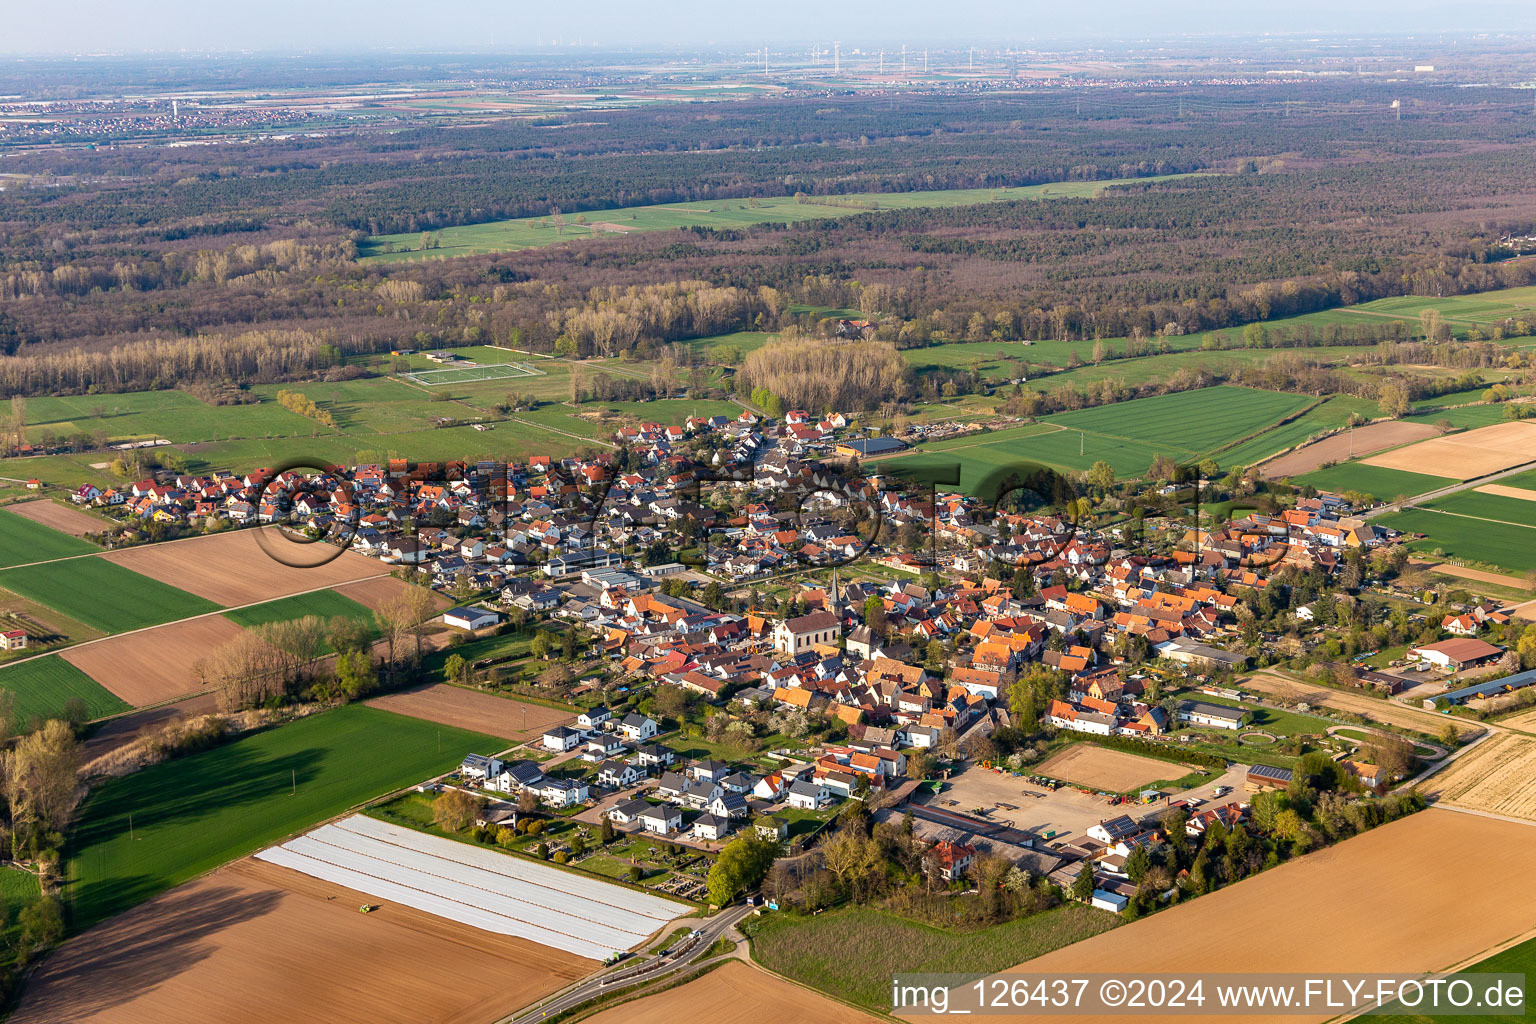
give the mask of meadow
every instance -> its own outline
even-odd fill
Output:
[[[1157,455],[1166,455],[1181,463],[1195,461],[1224,442],[1255,433],[1306,407],[1310,398],[1241,387],[1222,386],[1159,396],[1053,415],[1034,424],[923,445],[906,455],[874,464],[884,467],[946,465],[958,460],[961,467],[961,490],[973,491],[990,472],[1021,461],[1037,462],[1070,473],[1086,472],[1097,460],[1109,463],[1121,479],[1144,475]]]
[[[1336,465],[1292,478],[1292,483],[1299,486],[1310,485],[1320,490],[1339,491],[1353,490],[1372,495],[1378,500],[1389,501],[1401,496],[1413,496],[1456,483],[1449,478],[1413,473],[1356,463],[1341,463]]]
[[[1427,508],[1415,508],[1381,517],[1380,523],[1402,531],[1427,534],[1428,539],[1409,543],[1410,550],[1432,554],[1438,551],[1451,558],[1481,563],[1517,572],[1536,571],[1536,527],[1515,525],[1437,512]]]
[[[243,627],[250,628],[275,622],[287,621],[311,615],[327,620],[338,617],[350,619],[363,624],[372,630],[375,624],[373,611],[366,606],[333,590],[320,590],[226,611],[224,617]]]
[[[1536,502],[1518,498],[1467,490],[1432,502],[1425,507],[1464,516],[1469,516],[1522,526],[1536,526]]]
[[[100,551],[97,545],[54,529],[14,513],[0,509],[0,567],[8,567]]]
[[[108,691],[84,672],[56,654],[50,654],[0,668],[0,687],[12,695],[16,718],[23,724],[35,716],[46,718],[60,715],[69,699],[78,698],[84,702],[89,718],[94,719],[131,710],[131,706]]]
[[[810,917],[772,915],[751,925],[753,959],[771,970],[855,1004],[883,1010],[891,1006],[891,977],[899,973],[960,973],[978,975],[996,972],[1118,926],[1122,921],[1109,912],[1075,904],[999,925],[967,932],[938,929],[868,907],[855,907]]]
[[[1234,445],[1217,449],[1216,459],[1224,467],[1251,466],[1277,453],[1303,444],[1316,435],[1332,432],[1347,425],[1352,414],[1369,419],[1378,415],[1377,403],[1344,395],[1335,395],[1290,421]]]
[[[493,753],[505,742],[480,734],[441,726],[360,705],[350,705],[252,734],[211,750],[172,760],[102,784],[86,801],[69,844],[69,877],[65,893],[72,910],[71,927],[77,931],[122,911],[199,874],[264,847],[366,801],[452,768],[469,752]]]
[[[0,587],[51,608],[107,633],[124,632],[218,610],[219,605],[117,565],[102,557],[85,557],[0,571]]]
[[[1150,177],[1082,182],[1064,182],[1019,187],[848,194],[835,196],[779,197],[686,202],[589,211],[564,217],[560,225],[550,217],[531,217],[444,228],[430,234],[436,244],[423,250],[421,232],[372,236],[358,246],[361,261],[390,261],[475,255],[544,246],[614,234],[693,227],[740,228],[766,223],[784,223],[849,216],[884,209],[933,208],[1056,198],[1093,197],[1116,185],[1159,181],[1167,178]]]

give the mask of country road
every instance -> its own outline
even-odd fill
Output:
[[[714,942],[751,912],[751,907],[740,905],[725,910],[704,922],[698,936],[679,945],[679,949],[669,956],[660,956],[636,965],[623,966],[589,977],[537,1006],[501,1019],[497,1024],[533,1024],[570,1009],[610,991],[661,980],[697,963]]]

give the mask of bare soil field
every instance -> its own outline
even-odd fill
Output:
[[[1365,459],[1364,464],[1385,468],[1462,480],[1467,480],[1532,461],[1536,452],[1536,422],[1512,421],[1427,440]]]
[[[1526,824],[1430,809],[1290,862],[1210,894],[1027,962],[1014,970],[1043,973],[1082,971],[1085,964],[1113,965],[1116,972],[1166,974],[1207,971],[1218,963],[1222,972],[1320,972],[1415,973],[1435,971],[1463,962],[1531,929],[1531,907],[1536,901],[1536,833]],[[1500,866],[1500,886],[1425,885],[1443,871],[1447,849],[1497,850],[1514,861]],[[1333,1015],[1292,1016],[1210,1016],[1203,1020],[1276,1021],[1326,1020]],[[1125,1018],[1078,1016],[1074,1021],[1113,1021]]]
[[[1488,484],[1474,488],[1475,492],[1507,497],[1530,501],[1536,501],[1536,490],[1500,484]]]
[[[190,718],[217,711],[217,697],[211,693],[204,693],[178,702],[119,716],[99,725],[82,744],[81,764],[87,764],[137,740],[143,730],[160,726],[178,716]]]
[[[1260,672],[1239,683],[1258,691],[1309,704],[1352,713],[1386,724],[1436,735],[1449,723],[1461,734],[1483,732],[1481,725],[1426,711],[1421,712],[1390,701],[1298,681],[1271,672]]]
[[[1078,742],[1057,753],[1039,766],[1038,773],[1088,787],[1116,792],[1127,792],[1159,779],[1177,778],[1187,773],[1177,765],[1120,751],[1098,747],[1089,742]]]
[[[1502,732],[1484,741],[1471,751],[1425,781],[1420,788],[1431,799],[1456,806],[1536,821],[1536,738]]]
[[[102,556],[127,568],[225,606],[239,606],[324,588],[386,573],[390,567],[349,550],[321,567],[297,568],[279,563],[267,554],[250,529],[161,544],[154,544],[110,552]]]
[[[1355,429],[1351,440],[1349,432],[1333,435],[1265,462],[1258,467],[1269,479],[1312,472],[1328,463],[1343,462],[1350,458],[1379,452],[1385,449],[1435,436],[1441,432],[1429,424],[1392,421],[1366,425]]]
[[[372,609],[378,611],[414,585],[390,576],[385,576],[346,584],[333,588],[339,593]],[[439,611],[451,607],[451,601],[444,595],[433,592],[433,601]],[[374,563],[381,569],[388,569],[381,563]]]
[[[100,532],[109,525],[108,521],[47,499],[37,499],[4,506],[6,510],[62,532],[77,536]]]
[[[587,1024],[675,1024],[686,1021],[709,1021],[713,1024],[757,1024],[766,1020],[778,1024],[873,1024],[877,1018],[829,998],[773,976],[746,963],[733,960],[702,977],[670,990],[613,1007],[586,1019]]]
[[[1527,590],[1527,581],[1519,577],[1410,557],[1411,564],[1423,567],[1430,571],[1444,575],[1512,588],[1521,591]]]
[[[84,933],[53,953],[32,979],[12,1020],[16,1024],[265,1024],[281,1020],[344,1022],[348,1024],[487,1024],[596,969],[596,963],[510,936],[492,934],[389,903],[366,915],[359,913],[363,895],[280,867],[244,860],[183,886]]]
[[[1499,724],[1511,728],[1536,733],[1536,708],[1529,711],[1500,720]]]
[[[138,706],[156,703],[192,693],[204,688],[193,666],[214,648],[230,641],[244,630],[220,614],[212,614],[140,631],[61,651],[62,657],[126,702]]]
[[[518,741],[541,735],[546,728],[573,721],[575,712],[558,710],[446,684],[433,684],[425,687],[385,695],[365,702],[370,705],[408,716]]]

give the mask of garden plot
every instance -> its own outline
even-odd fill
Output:
[[[354,815],[257,854],[257,858],[386,900],[495,933],[513,935],[595,960],[635,947],[690,907],[552,867]]]

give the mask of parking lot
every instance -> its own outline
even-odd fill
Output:
[[[924,801],[929,805],[966,814],[974,814],[979,807],[984,813],[977,815],[986,820],[1000,822],[1042,834],[1054,830],[1051,843],[1066,838],[1082,838],[1087,828],[1105,819],[1124,813],[1137,817],[1158,812],[1158,806],[1130,803],[1114,805],[1101,796],[1087,794],[1065,785],[1055,790],[1028,782],[1026,777],[984,769],[975,764],[966,764],[946,782],[941,793]],[[1197,787],[1184,791],[1164,791],[1173,799],[1213,801],[1215,788],[1224,785],[1234,791],[1220,800],[1243,799],[1242,788],[1248,766],[1234,764],[1225,774],[1215,775]]]

